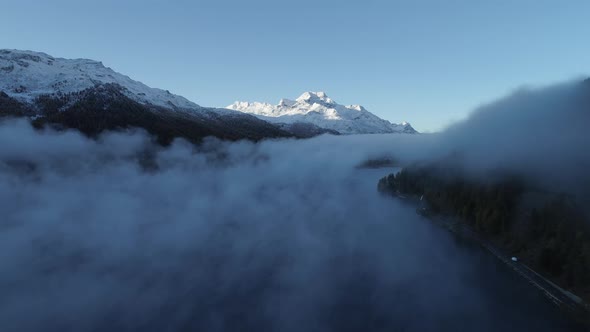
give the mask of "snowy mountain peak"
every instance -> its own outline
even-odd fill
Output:
[[[347,108],[352,109],[358,111],[367,111],[363,106],[359,105],[351,105],[347,106]]]
[[[325,92],[306,92],[296,99],[297,102],[305,102],[313,104],[314,103],[318,103],[333,104],[334,102],[333,100],[329,98]]]
[[[283,106],[290,107],[294,105],[295,105],[296,101],[288,99],[281,99],[278,105],[279,106]]]
[[[359,105],[344,106],[337,103],[324,92],[305,92],[295,100],[281,99],[278,105],[272,105],[268,103],[254,102],[236,102],[226,108],[251,114],[267,121],[282,124],[307,123],[324,129],[336,131],[342,134],[387,133],[416,133],[409,123],[397,124],[391,123],[378,117]]]
[[[124,89],[123,93],[128,97],[143,104],[149,104],[169,108],[195,109],[201,107],[180,96],[175,95],[165,90],[151,88],[140,82],[136,81],[105,66],[101,62],[87,59],[71,59],[55,58],[47,54],[39,52],[2,49],[0,53],[0,89],[13,98],[28,103],[43,95],[66,94],[80,91],[100,85],[109,84],[117,84]]]

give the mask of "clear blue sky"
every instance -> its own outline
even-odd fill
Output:
[[[294,98],[304,91],[326,91],[330,97],[343,104],[361,104],[377,115],[395,122],[406,120],[422,131],[438,130],[454,120],[461,119],[476,106],[524,85],[542,85],[590,74],[590,1],[498,0],[405,0],[324,1],[212,0],[204,1],[108,0],[96,1],[74,0],[3,1],[0,7],[0,47],[42,51],[58,57],[95,59],[114,69],[151,86],[166,89],[206,106],[225,106],[237,100],[278,102],[281,97]]]

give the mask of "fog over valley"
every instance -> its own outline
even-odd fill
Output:
[[[458,168],[467,178],[493,183],[496,171],[523,176],[541,190],[566,194],[578,203],[588,200],[590,138],[586,128],[590,115],[590,84],[578,80],[543,88],[522,90],[476,110],[468,119],[436,134],[323,135],[307,139],[286,138],[231,142],[208,137],[197,145],[180,138],[165,147],[143,129],[106,131],[92,139],[73,129],[35,129],[27,119],[7,117],[0,124],[0,252],[0,322],[2,331],[455,331],[583,330],[537,290],[473,241],[453,235],[416,212],[414,203],[379,193],[377,185],[380,178],[416,164],[440,163]],[[395,163],[383,168],[357,167],[370,160],[389,159]]]
[[[406,1],[266,0],[126,1],[25,0],[4,2],[0,12],[0,136],[0,332],[590,332],[590,82],[589,1]]]

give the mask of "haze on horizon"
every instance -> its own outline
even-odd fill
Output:
[[[92,58],[151,86],[170,90],[202,105],[223,107],[237,100],[277,103],[282,98],[295,98],[304,91],[325,91],[341,104],[360,104],[377,115],[393,122],[409,121],[419,131],[437,131],[462,118],[482,103],[493,100],[523,85],[540,86],[590,74],[590,65],[586,59],[590,46],[585,41],[590,29],[587,14],[590,10],[590,3],[583,1],[554,2],[546,1],[498,1],[491,3],[468,1],[443,2],[433,1],[387,1],[375,0],[353,3],[333,1],[156,1],[85,1],[59,0],[51,2],[24,0],[4,3],[0,42],[2,48],[28,49],[66,58]]]

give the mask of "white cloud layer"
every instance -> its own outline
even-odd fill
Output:
[[[306,140],[225,143],[210,139],[198,149],[180,140],[167,148],[155,147],[143,132],[105,134],[96,142],[73,132],[34,131],[25,121],[6,121],[0,124],[0,287],[0,319],[3,331],[193,330],[208,331],[236,330],[327,331],[361,330],[367,327],[427,331],[435,328],[493,330],[536,326],[541,330],[562,325],[560,319],[508,274],[499,271],[492,259],[460,244],[416,215],[412,208],[375,192],[378,178],[393,170],[359,170],[354,167],[368,158],[392,155],[403,163],[445,157],[457,150],[467,168],[476,172],[500,166],[536,176],[563,170],[555,182],[567,189],[589,177],[579,172],[588,165],[588,88],[577,83],[516,94],[479,110],[471,118],[441,134],[417,135],[324,136]],[[534,305],[535,312],[514,312],[500,297],[515,295],[517,304]],[[538,320],[538,312],[548,312],[546,319]]]

